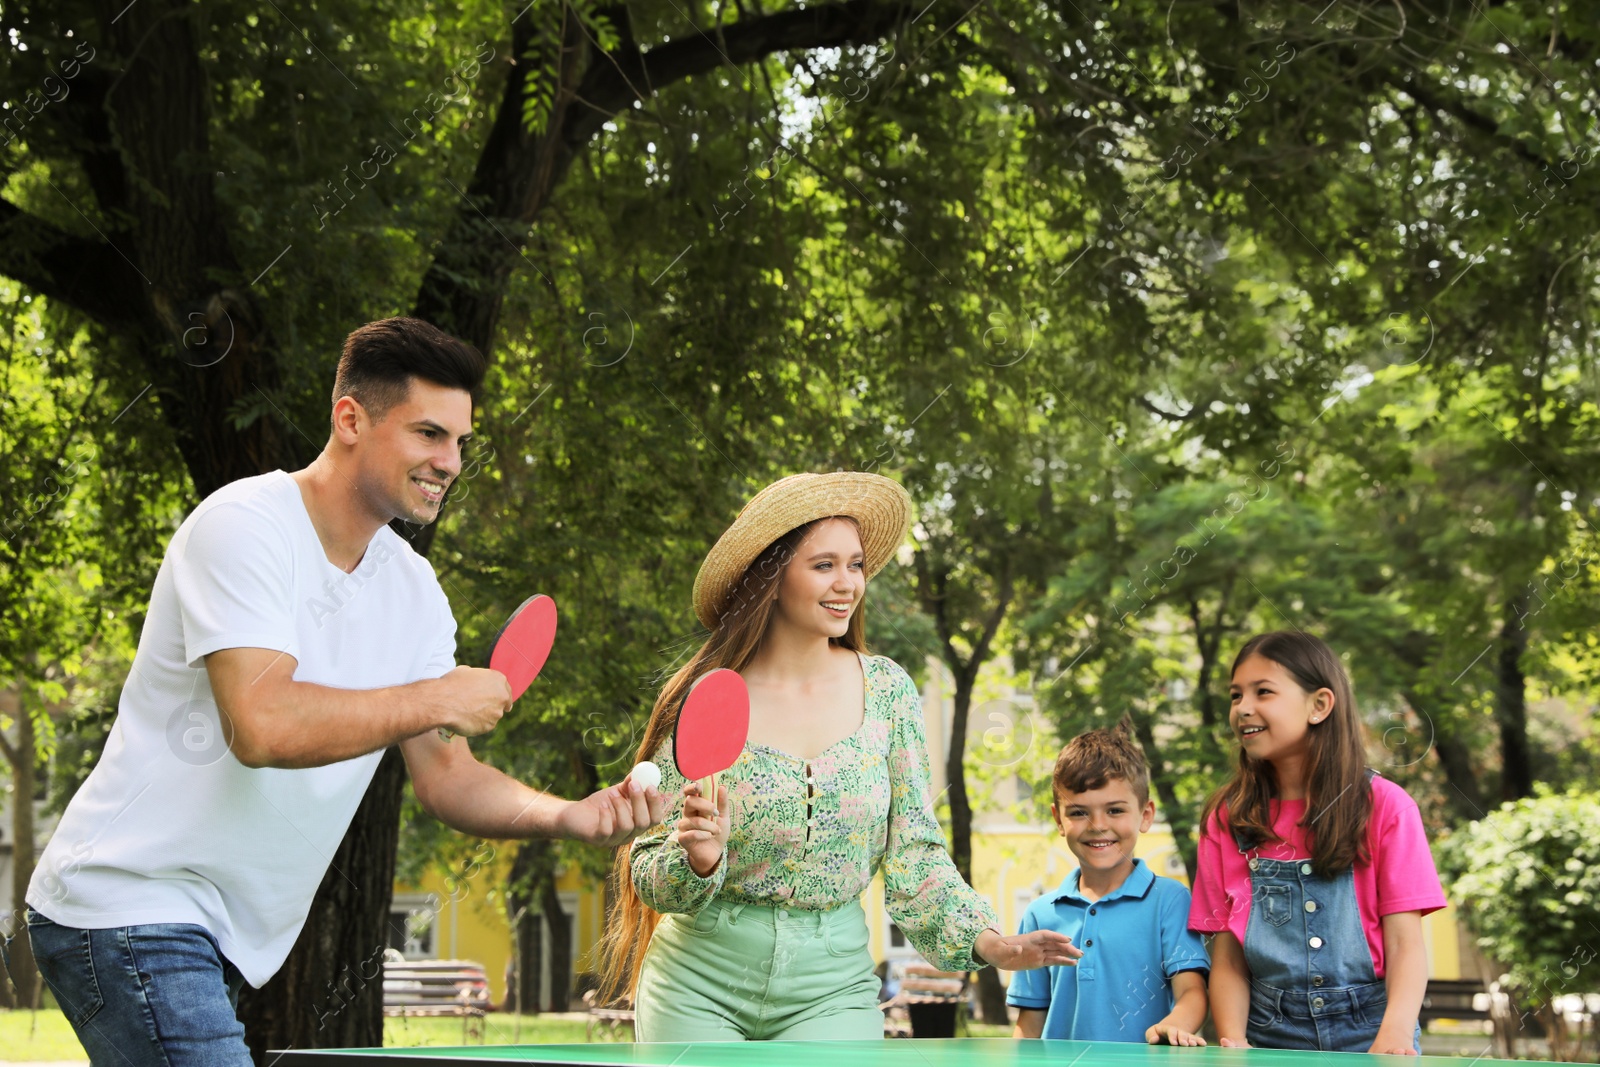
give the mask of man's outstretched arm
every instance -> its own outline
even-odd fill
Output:
[[[604,846],[622,845],[662,819],[666,801],[658,791],[637,792],[630,781],[606,788],[580,801],[569,801],[534,789],[478,761],[463,738],[446,743],[431,731],[403,742],[401,746],[418,800],[428,812],[457,831],[494,839],[541,837],[571,839]]]

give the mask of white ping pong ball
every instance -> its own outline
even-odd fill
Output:
[[[657,765],[650,761],[645,761],[636,765],[628,776],[640,789],[645,790],[658,789],[661,779],[661,772]]]

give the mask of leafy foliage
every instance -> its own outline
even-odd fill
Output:
[[[1536,796],[1505,804],[1481,819],[1461,827],[1437,847],[1440,866],[1449,876],[1450,894],[1485,954],[1509,967],[1505,979],[1526,1006],[1544,1006],[1555,996],[1574,992],[1589,993],[1596,989],[1600,955],[1600,846],[1592,832],[1600,813],[1600,795],[1573,789],[1561,794],[1542,787]]]

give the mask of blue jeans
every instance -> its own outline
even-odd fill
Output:
[[[65,927],[30,909],[26,913],[27,929],[38,968],[95,1067],[253,1067],[236,1010],[243,977],[222,955],[214,937],[201,926],[186,924],[152,924],[92,931]]]

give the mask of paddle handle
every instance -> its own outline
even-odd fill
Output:
[[[717,803],[718,774],[714,773],[707,778],[700,781],[699,785],[702,796],[709,798],[715,807]]]

